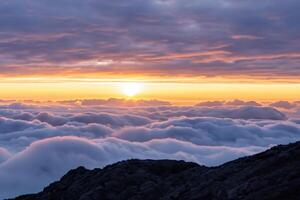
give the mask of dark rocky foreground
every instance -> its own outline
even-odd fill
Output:
[[[70,171],[59,181],[52,184],[46,188],[41,193],[32,195],[27,195],[16,198],[15,200],[163,200],[222,200],[229,199],[234,200],[243,199],[248,200],[277,199],[279,200],[300,199],[300,142],[284,146],[278,146],[261,154],[236,160],[214,168],[210,168],[191,163],[180,161],[160,160],[162,161],[144,160],[132,160],[121,162],[108,166],[103,169],[88,170],[82,167]]]

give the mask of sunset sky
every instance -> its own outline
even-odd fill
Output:
[[[44,187],[59,179],[70,170],[82,166],[89,169],[100,168],[119,161],[130,159],[168,159],[189,161],[208,166],[217,166],[235,159],[260,153],[274,146],[300,141],[300,0],[0,0],[0,200],[20,195],[42,191]]]
[[[0,6],[0,99],[15,99],[54,100],[81,98],[129,98],[150,99],[162,99],[178,102],[194,102],[200,100],[218,100],[239,99],[264,101],[281,100],[298,100],[300,96],[300,69],[299,12],[300,6],[297,0],[267,0],[256,3],[252,1],[226,0],[188,0],[136,0],[126,1],[66,0],[62,1],[44,0],[2,0]],[[133,84],[140,89],[133,95],[126,95],[123,88]]]

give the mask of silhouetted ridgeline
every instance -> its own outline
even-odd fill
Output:
[[[27,195],[16,198],[15,200],[126,200],[215,200],[233,200],[244,199],[250,200],[273,199],[283,200],[296,199],[300,199],[300,142],[284,146],[277,146],[263,153],[233,161],[218,167],[210,168],[191,163],[180,161],[163,160],[159,161],[149,160],[132,160],[120,162],[106,167],[102,169],[88,170],[82,167],[70,171],[59,181],[52,184],[46,188],[41,193],[32,195]]]

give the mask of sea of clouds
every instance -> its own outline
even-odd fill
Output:
[[[216,166],[240,157],[251,155],[261,152],[277,144],[285,144],[300,140],[300,102],[288,102],[282,101],[262,104],[252,101],[246,102],[238,100],[227,102],[218,101],[210,102],[202,102],[193,106],[175,106],[163,101],[132,101],[116,99],[107,100],[81,100],[54,102],[38,102],[30,101],[24,102],[0,101],[0,199],[11,197],[22,194],[38,192],[50,183],[57,180],[68,171],[79,166],[84,166],[91,169],[101,167],[122,160],[134,158],[143,159],[176,159],[196,162],[208,166]]]

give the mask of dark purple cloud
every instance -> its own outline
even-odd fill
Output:
[[[224,105],[224,101],[204,101],[206,102],[201,102],[195,105],[197,106],[201,106],[214,107],[223,106]]]
[[[96,74],[103,73],[140,73],[152,75],[224,76],[234,76],[238,75],[265,78],[281,78],[290,77],[299,78],[300,73],[298,64],[300,57],[298,35],[300,27],[298,23],[300,4],[297,0],[269,0],[261,2],[228,0],[200,1],[192,0],[187,2],[183,0],[164,0],[102,1],[93,0],[89,1],[49,0],[38,1],[4,0],[0,6],[0,63],[1,75],[22,74],[41,74],[61,73],[65,74],[84,73]]]
[[[274,102],[270,104],[270,106],[278,108],[288,109],[292,109],[296,107],[297,107],[296,103],[294,104],[287,101],[276,101],[278,102]]]
[[[0,147],[0,163],[1,163],[5,161],[10,157],[10,153],[5,149]]]
[[[227,105],[236,106],[260,106],[262,105],[254,101],[246,101],[238,100],[234,100],[232,101],[226,102]]]

